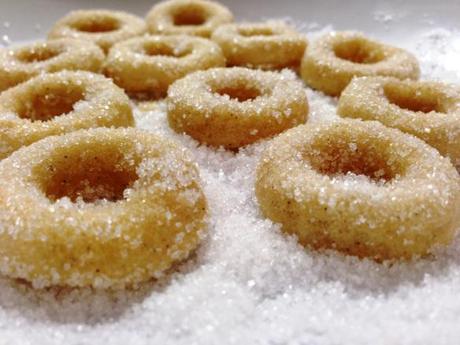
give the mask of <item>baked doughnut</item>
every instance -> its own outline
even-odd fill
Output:
[[[193,73],[177,81],[171,85],[168,91],[167,105],[168,119],[170,125],[177,133],[186,133],[201,143],[217,147],[222,146],[227,149],[235,149],[253,143],[257,140],[275,135],[283,131],[306,121],[308,114],[308,104],[305,92],[300,82],[292,75],[236,67],[232,68],[216,68]]]
[[[126,12],[107,10],[79,10],[71,12],[64,17],[57,21],[49,33],[47,38],[54,39],[64,37],[68,37],[81,39],[93,42],[100,46],[106,52],[116,43],[130,38],[144,34],[146,30],[145,22],[140,18]]]
[[[105,74],[113,79],[115,83],[129,93],[139,94],[139,93],[152,95],[157,98],[165,96],[168,88],[171,83],[194,71],[216,67],[225,66],[225,59],[220,48],[214,43],[203,38],[188,36],[144,36],[119,43],[112,47],[105,63]]]
[[[393,127],[405,132],[415,135],[437,149],[440,153],[449,157],[455,166],[460,166],[460,87],[437,82],[401,80],[392,78],[376,77],[354,78],[342,93],[338,105],[338,114],[344,117],[360,118],[364,120],[376,120],[389,127]]]
[[[324,124],[298,126],[275,138],[260,160],[257,170],[256,195],[262,211],[267,217],[282,225],[284,231],[297,236],[301,244],[315,248],[331,248],[352,255],[372,258],[378,261],[390,259],[407,259],[431,253],[434,247],[450,243],[460,223],[458,210],[460,205],[460,178],[449,160],[441,156],[436,150],[417,138],[375,122],[348,119]]]
[[[251,68],[272,69],[280,69],[286,67],[298,68],[307,44],[306,38],[287,25],[283,22],[275,21],[270,21],[263,23],[243,23],[222,25],[215,30],[211,39],[218,43],[222,49],[227,60],[227,66],[243,66]]]
[[[117,127],[132,126],[134,122],[128,96],[109,79],[102,76],[88,72],[61,71],[56,73],[40,75],[7,90],[0,94],[0,159],[4,158],[21,147],[32,143],[48,136],[61,134],[81,129],[96,127]]]
[[[338,96],[354,76],[391,76],[400,79],[418,79],[420,72],[417,59],[407,51],[369,39],[359,32],[334,32],[324,36],[311,44],[305,52],[301,66],[301,76],[308,85],[329,95]]]
[[[99,72],[105,57],[103,51],[96,45],[92,43],[74,39],[58,39],[53,41],[33,43],[19,47],[0,49],[0,91],[5,90],[41,73],[49,73],[64,70],[85,70],[95,72]]]
[[[206,37],[210,37],[215,28],[223,24],[229,23],[233,21],[233,15],[226,7],[216,2],[204,0],[167,0],[159,3],[153,6],[146,18],[147,27],[150,33],[155,34],[171,34],[175,35],[182,34]]]
[[[120,288],[132,286],[160,275],[174,263],[186,258],[198,245],[201,232],[205,230],[206,201],[201,188],[198,170],[185,150],[166,140],[149,133],[133,129],[99,129],[83,130],[60,136],[49,137],[18,151],[0,163],[0,200],[2,204],[0,215],[0,272],[11,277],[25,279],[38,288],[54,285],[77,287],[90,286],[96,288]]]

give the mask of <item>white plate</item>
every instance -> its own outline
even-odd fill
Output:
[[[275,226],[257,216],[251,194],[241,194],[238,188],[250,188],[243,174],[251,174],[258,149],[254,148],[236,157],[223,153],[210,153],[205,149],[194,150],[202,170],[211,207],[216,214],[224,215],[213,224],[210,238],[199,251],[197,261],[181,268],[183,272],[157,284],[148,284],[139,291],[114,293],[55,289],[40,292],[0,277],[0,344],[295,344],[460,344],[460,243],[458,239],[435,259],[399,264],[389,267],[336,254],[325,255],[302,250],[292,241],[278,233]],[[355,29],[413,51],[421,60],[423,77],[460,82],[460,40],[457,36],[460,1],[412,1],[270,0],[266,1],[228,0],[223,2],[235,13],[238,20],[251,20],[288,17],[305,32],[325,29]],[[143,0],[0,0],[0,43],[27,41],[43,38],[52,24],[70,10],[84,8],[113,8],[144,15],[153,3]],[[320,117],[334,111],[334,100],[325,98],[317,93],[308,91],[313,117]],[[155,113],[142,121],[160,132],[168,132],[163,115]],[[193,145],[191,141],[180,139],[187,145]]]

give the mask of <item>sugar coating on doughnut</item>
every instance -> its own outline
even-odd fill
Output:
[[[176,35],[180,34],[210,37],[213,31],[219,26],[233,21],[233,16],[229,9],[217,2],[204,0],[167,0],[154,5],[147,15],[146,20],[148,31],[153,34],[171,34]]]
[[[439,82],[400,80],[394,78],[372,77],[354,78],[343,92],[339,100],[337,111],[342,117],[360,118],[364,120],[376,120],[389,127],[393,127],[418,137],[437,149],[440,153],[449,157],[456,166],[460,166],[460,87]]]
[[[13,48],[6,48],[0,49],[0,92],[42,73],[48,73],[57,72],[63,70],[85,70],[93,72],[99,72],[105,57],[103,52],[98,46],[91,42],[68,38],[64,38],[51,41],[33,43]]]
[[[338,96],[342,91],[355,76],[389,76],[401,79],[418,79],[420,73],[418,61],[412,54],[402,49],[373,40],[357,32],[344,31],[327,34],[314,41],[305,52],[301,66],[301,77],[311,87],[332,96]]]
[[[131,14],[125,12],[99,9],[101,10],[82,10],[72,11],[56,22],[48,34],[48,39],[53,39],[65,37],[75,38],[94,42],[106,52],[116,43],[145,33],[146,29],[144,20]]]
[[[203,70],[213,67],[220,67],[225,66],[225,59],[218,45],[208,40],[202,38],[182,35],[183,36],[145,36],[121,42],[112,47],[105,63],[104,73],[113,79],[115,83],[129,93],[142,94],[156,98],[165,96],[168,88],[171,83],[189,73],[199,70]]]
[[[284,231],[297,236],[301,244],[315,248],[330,248],[361,257],[369,257],[379,261],[390,259],[407,259],[427,254],[436,246],[449,244],[460,223],[458,209],[460,205],[460,178],[450,161],[419,139],[375,122],[348,119],[325,124],[299,126],[275,138],[260,160],[257,172],[256,195],[262,211],[266,216],[282,225]]]
[[[305,36],[299,33],[282,21],[268,21],[261,23],[239,23],[223,25],[217,28],[212,35],[212,40],[218,43],[222,49],[227,60],[227,66],[243,66],[251,68],[272,69],[279,69],[287,67],[298,68],[307,44],[307,40]]]
[[[56,73],[42,74],[7,90],[0,94],[0,158],[4,158],[21,147],[32,143],[48,136],[57,135],[82,129],[97,127],[125,127],[134,125],[130,101],[126,94],[109,79],[95,73],[79,71],[62,71]]]
[[[205,229],[206,201],[200,185],[199,173],[187,150],[161,137],[134,129],[116,129],[98,128],[47,138],[18,151],[0,163],[0,199],[2,203],[0,214],[0,271],[8,276],[27,280],[37,287],[56,285],[103,288],[124,288],[160,276],[174,263],[184,259],[196,248]]]
[[[172,84],[168,91],[167,106],[169,124],[177,133],[186,133],[203,144],[217,147],[221,146],[227,149],[236,149],[255,142],[260,139],[270,137],[292,127],[305,122],[308,116],[308,102],[304,89],[293,73],[288,71],[281,73],[255,70],[239,67],[231,68],[215,68],[190,74]]]

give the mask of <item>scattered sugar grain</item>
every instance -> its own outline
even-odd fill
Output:
[[[258,158],[266,145],[266,141],[241,149],[237,154],[223,150],[214,150],[200,145],[189,137],[174,133],[167,124],[165,102],[160,102],[150,111],[135,110],[137,126],[175,140],[189,148],[199,165],[211,215],[209,234],[193,258],[177,268],[177,272],[167,275],[159,274],[157,282],[144,284],[135,290],[111,292],[98,290],[54,288],[46,290],[35,290],[26,284],[0,277],[0,344],[80,344],[84,343],[133,344],[319,344],[455,344],[460,342],[458,323],[460,312],[460,238],[447,248],[440,248],[436,257],[389,265],[344,256],[333,251],[320,253],[302,249],[292,237],[284,236],[277,225],[261,216],[254,194],[254,172]],[[458,39],[449,31],[433,31],[420,38],[413,48],[421,60],[424,78],[449,76],[452,81],[460,82],[459,68],[442,62],[448,57],[456,58],[457,50],[441,51]],[[310,121],[332,121],[337,118],[335,114],[336,100],[315,91],[307,90],[310,106]],[[354,183],[373,183],[369,181],[356,181],[362,177],[344,176]],[[68,200],[58,200],[57,207],[66,207]]]

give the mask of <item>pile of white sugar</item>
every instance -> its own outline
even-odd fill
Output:
[[[139,291],[104,292],[87,289],[74,290],[68,289],[34,290],[26,284],[0,277],[0,344],[163,344],[354,344],[460,344],[460,238],[433,258],[388,266],[335,253],[318,253],[303,249],[294,240],[280,233],[279,227],[261,216],[254,196],[254,172],[258,158],[266,143],[251,146],[236,154],[199,146],[193,139],[175,134],[168,126],[163,102],[146,112],[135,111],[138,127],[178,140],[191,150],[199,164],[211,215],[209,235],[194,257],[179,267],[177,272],[160,281],[144,284]],[[423,79],[436,79],[460,83],[460,39],[457,32],[436,29],[422,35],[410,46],[403,47],[412,51],[420,60]],[[307,89],[310,106],[310,121],[329,121],[334,118],[336,100]]]

